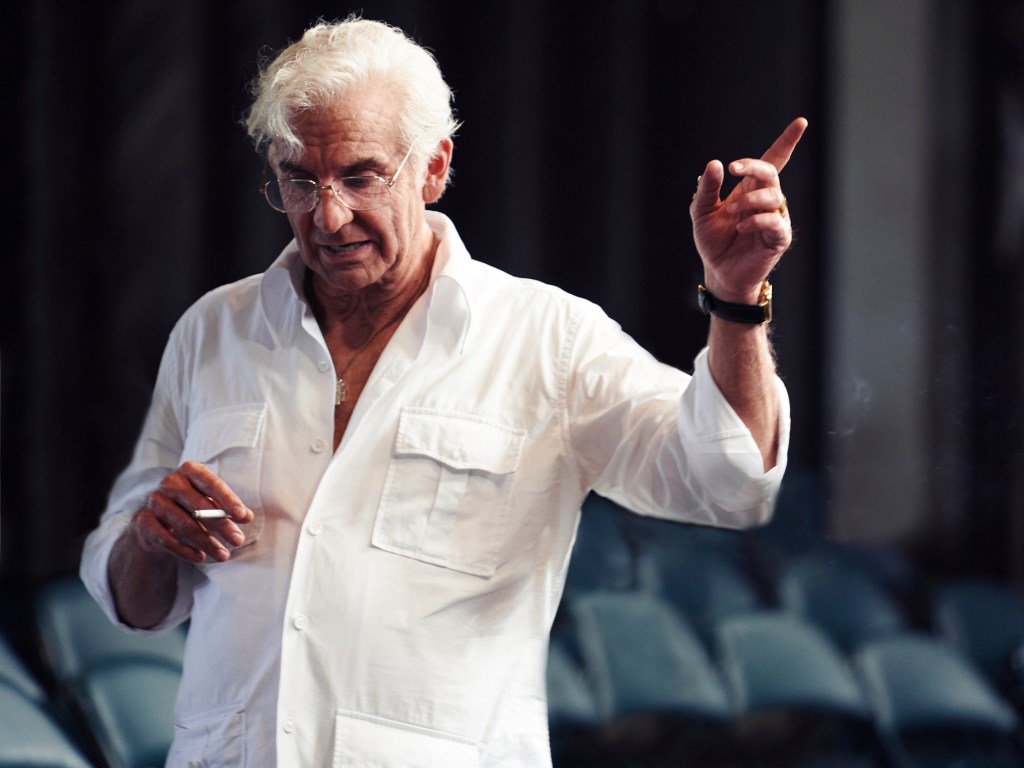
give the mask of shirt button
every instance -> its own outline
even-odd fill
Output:
[[[320,535],[323,531],[323,524],[319,521],[312,521],[307,528],[308,533],[312,536],[316,536]]]
[[[318,438],[312,442],[311,446],[311,450],[316,453],[321,453],[326,449],[327,445],[326,441]]]
[[[300,614],[293,617],[293,626],[298,630],[304,630],[308,625],[308,618],[304,615]]]
[[[318,369],[322,372],[326,372],[330,367],[330,362],[325,359],[321,359],[318,364]]]
[[[296,728],[295,723],[292,719],[288,719],[283,722],[282,728],[284,732],[289,734],[294,732],[295,728]]]

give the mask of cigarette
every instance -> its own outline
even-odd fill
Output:
[[[203,519],[222,519],[228,516],[225,510],[219,509],[197,509],[193,511],[193,517],[198,520]]]

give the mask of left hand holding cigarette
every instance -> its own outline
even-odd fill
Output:
[[[238,547],[245,543],[245,535],[239,525],[251,522],[255,516],[225,482],[203,464],[190,461],[166,476],[132,520],[134,539],[142,549],[155,555],[164,554],[198,564],[210,558],[222,563],[231,557],[231,547]]]

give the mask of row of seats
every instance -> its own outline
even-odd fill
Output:
[[[1021,766],[1020,725],[1024,704],[1024,602],[1003,585],[977,581],[946,582],[930,590],[927,609],[910,610],[906,598],[915,575],[900,558],[815,543],[797,548],[766,544],[763,532],[737,533],[643,519],[593,495],[586,505],[569,573],[565,599],[554,629],[548,668],[550,723],[556,766],[703,766],[751,766],[975,768]],[[173,731],[173,703],[181,668],[186,629],[158,637],[131,636],[111,626],[74,576],[46,584],[32,600],[40,651],[31,665],[0,636],[0,768],[129,767],[162,766]]]
[[[53,580],[40,589],[33,603],[39,650],[34,665],[0,635],[0,768],[80,768],[94,766],[110,768],[157,768],[163,766],[172,737],[174,701],[181,673],[185,639],[184,628],[157,637],[132,635],[119,630],[107,620],[76,576]]]
[[[977,580],[946,581],[930,587],[923,605],[907,605],[914,570],[892,553],[862,552],[821,542],[797,549],[773,546],[769,534],[731,532],[641,519],[596,496],[586,506],[571,564],[565,600],[554,631],[548,672],[552,741],[561,765],[833,766],[1010,767],[1024,765],[1021,737],[1024,642],[1024,601],[1003,584]]]

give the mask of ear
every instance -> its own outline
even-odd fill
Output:
[[[426,174],[422,190],[423,199],[426,204],[431,204],[437,201],[442,195],[447,184],[453,151],[453,141],[447,137],[440,140],[427,164]]]
[[[269,167],[273,172],[277,173],[277,154],[275,145],[272,141],[267,147],[264,156],[265,167]]]

